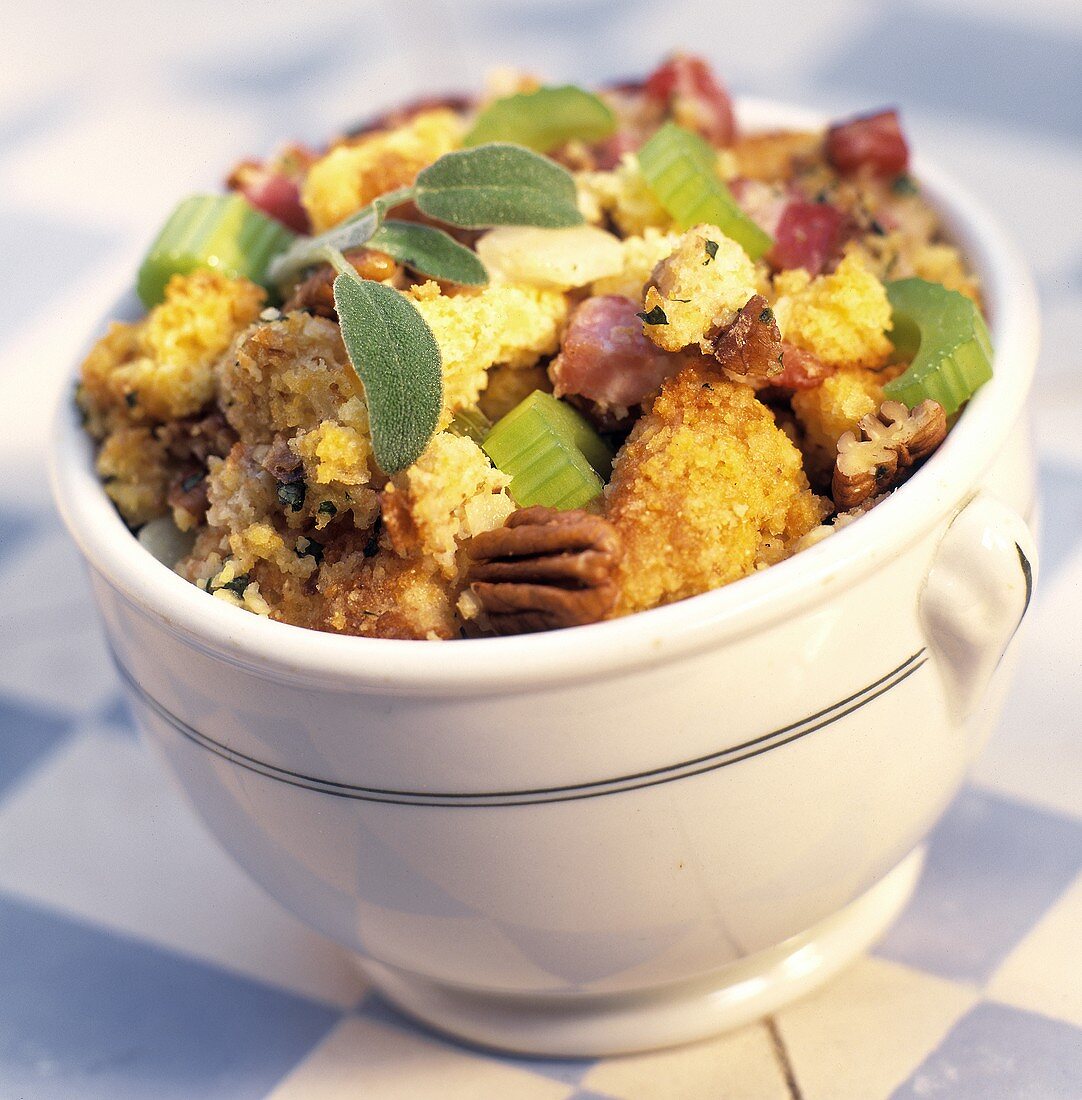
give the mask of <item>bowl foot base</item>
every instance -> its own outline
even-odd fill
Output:
[[[881,937],[909,900],[922,867],[924,851],[918,848],[875,886],[842,909],[805,932],[706,976],[649,990],[603,995],[577,994],[506,994],[446,985],[366,959],[361,965],[382,994],[394,1005],[431,1026],[478,1045],[526,1054],[569,1057],[605,1056],[666,1047],[704,1038],[752,1022],[818,987],[857,958]]]

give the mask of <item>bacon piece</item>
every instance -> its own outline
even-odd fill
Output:
[[[579,395],[603,406],[629,408],[641,402],[684,365],[684,357],[661,350],[644,335],[641,320],[636,316],[639,306],[629,299],[618,296],[600,296],[585,300],[572,315],[560,353],[548,366],[556,396]]]
[[[780,370],[779,359],[782,347],[781,335],[773,313],[764,297],[758,294],[751,297],[729,326],[714,337],[714,357],[722,368],[738,376],[773,380]]]
[[[774,244],[767,258],[774,270],[804,268],[813,276],[820,274],[830,259],[836,255],[841,245],[847,219],[843,212],[829,203],[812,202],[798,198],[790,200],[783,208],[774,233]]]
[[[300,199],[300,184],[306,170],[316,158],[316,154],[302,145],[289,145],[271,161],[247,160],[236,165],[227,180],[227,188],[241,192],[251,205],[298,233],[309,233],[311,228],[309,219]]]
[[[814,388],[826,378],[835,373],[836,367],[824,363],[812,353],[783,341],[781,348],[781,372],[770,379],[771,388],[789,394],[796,391]]]
[[[896,110],[887,110],[872,115],[862,116],[832,125],[827,132],[825,149],[828,162],[842,174],[851,174],[866,166],[877,176],[893,176],[905,171],[908,164],[908,149]]]
[[[676,54],[666,61],[646,79],[645,92],[647,98],[663,105],[677,123],[697,132],[715,145],[726,146],[732,144],[736,137],[736,123],[731,99],[725,87],[716,77],[705,60],[694,55]]]

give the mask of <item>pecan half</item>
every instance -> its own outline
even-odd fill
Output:
[[[467,579],[496,633],[503,635],[533,632],[592,623],[604,618],[614,608],[618,591],[615,577],[620,551],[618,535],[607,519],[578,510],[561,512],[539,505],[514,511],[504,526],[475,536],[467,546],[471,562]]]
[[[932,400],[924,400],[910,412],[901,402],[885,401],[876,413],[865,415],[859,422],[859,439],[853,431],[845,432],[838,440],[838,451],[832,483],[834,502],[842,509],[852,508],[871,497],[881,493],[899,481],[906,471],[933,452],[948,434],[944,408]]]
[[[765,298],[757,294],[748,300],[731,324],[708,335],[714,357],[723,369],[740,379],[749,377],[769,379],[781,372],[782,338],[773,312]]]
[[[301,310],[333,320],[337,319],[332,287],[337,273],[329,263],[318,265],[305,279],[298,283],[282,307],[284,313]],[[380,281],[393,277],[397,270],[397,265],[390,255],[381,251],[362,247],[348,251],[344,254],[361,278]]]

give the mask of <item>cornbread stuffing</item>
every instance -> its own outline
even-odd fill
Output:
[[[404,107],[317,151],[294,145],[264,163],[245,161],[230,174],[227,195],[193,197],[177,208],[140,270],[143,320],[112,325],[83,362],[77,393],[105,491],[133,530],[151,522],[188,532],[189,550],[171,566],[211,597],[249,612],[311,629],[389,639],[448,639],[573,626],[682,601],[773,566],[856,521],[936,449],[953,417],[992,371],[978,283],[908,172],[908,149],[894,111],[848,119],[824,131],[740,134],[727,93],[699,59],[675,55],[645,81],[598,90],[587,130],[572,110],[542,116],[532,97],[568,94],[508,73],[482,97]]]

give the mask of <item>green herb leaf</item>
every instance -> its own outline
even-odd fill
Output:
[[[380,226],[388,210],[412,198],[412,188],[406,187],[386,193],[344,221],[319,235],[297,238],[290,248],[276,256],[269,266],[268,273],[270,280],[279,285],[296,276],[306,268],[327,261],[329,251],[344,252],[367,243]]]
[[[547,87],[498,99],[481,111],[463,140],[465,146],[477,146],[491,142],[513,142],[545,154],[575,139],[593,143],[608,136],[616,130],[616,119],[612,110],[598,97],[577,87],[568,85]]]
[[[704,266],[707,265],[715,259],[719,248],[718,242],[709,239],[705,241],[704,245],[707,258],[704,262]]]
[[[307,485],[303,480],[299,479],[291,482],[279,483],[277,487],[277,495],[279,502],[283,508],[288,508],[294,513],[301,510],[305,502],[307,491]]]
[[[635,315],[642,320],[645,324],[652,325],[667,325],[669,322],[666,314],[660,305],[656,305],[646,312],[639,312]]]
[[[420,210],[431,217],[463,228],[484,228],[499,225],[528,225],[549,228],[559,228],[582,224],[583,218],[577,207],[575,185],[571,174],[552,161],[518,145],[494,143],[448,153],[418,174],[414,189],[414,201]]]
[[[384,473],[393,474],[412,464],[421,455],[435,431],[442,403],[442,377],[440,349],[422,316],[404,296],[386,285],[342,273],[334,281],[334,298],[345,345],[357,380],[366,397],[375,459]]]
[[[480,286],[488,283],[487,272],[476,254],[456,241],[440,229],[410,222],[390,220],[384,223],[368,241],[369,246],[387,253],[408,267],[421,274],[466,286]]]

